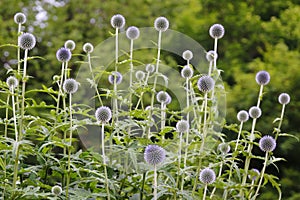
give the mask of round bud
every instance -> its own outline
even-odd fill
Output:
[[[17,78],[13,76],[9,76],[6,80],[6,84],[7,84],[10,90],[12,90],[16,88],[18,86],[19,82]]]
[[[257,169],[251,169],[249,172],[248,178],[253,181],[254,181],[259,177],[260,173]]]
[[[272,152],[276,147],[276,143],[275,139],[271,136],[267,135],[267,136],[262,137],[259,142],[259,146],[262,151],[267,152]]]
[[[191,60],[193,58],[193,54],[192,51],[188,50],[187,50],[183,52],[182,56],[184,60]]]
[[[93,45],[90,43],[85,43],[83,46],[83,51],[86,53],[92,53],[94,49]]]
[[[53,186],[51,190],[52,194],[56,195],[54,196],[59,196],[62,192],[62,188],[60,186],[56,185],[57,186]]]
[[[166,151],[161,147],[157,145],[148,145],[145,150],[144,154],[144,158],[147,163],[151,165],[156,165],[164,161],[166,157]]]
[[[124,27],[125,25],[125,19],[121,14],[118,14],[114,15],[111,19],[111,24],[113,28],[117,28],[120,29]]]
[[[249,110],[249,114],[251,118],[256,119],[260,117],[262,113],[261,109],[259,107],[255,106],[251,107]]]
[[[24,14],[20,12],[19,12],[14,15],[14,19],[15,23],[20,24],[24,24],[26,22],[26,18],[25,14]]]
[[[206,53],[206,58],[208,62],[210,62],[214,60],[215,57],[217,60],[218,56],[218,55],[215,51],[211,50]]]
[[[210,91],[214,88],[215,82],[210,76],[206,75],[205,75],[201,77],[200,77],[197,83],[197,85],[200,91],[205,93]]]
[[[193,75],[193,70],[190,66],[186,65],[186,67],[185,65],[181,71],[181,76],[184,78],[191,78]]]
[[[72,55],[70,49],[63,47],[59,49],[56,53],[57,60],[61,62],[68,62],[71,58]]]
[[[23,33],[23,34],[19,36],[18,41],[18,43],[19,47],[25,50],[30,50],[34,48],[36,44],[36,39],[34,35],[29,33]]]
[[[98,122],[102,123],[106,123],[107,122],[111,119],[112,115],[111,110],[110,108],[105,106],[102,106],[98,108],[97,109],[95,113],[95,116]]]
[[[177,122],[176,126],[177,132],[184,133],[188,131],[189,129],[189,125],[188,121],[184,120],[181,120]]]
[[[221,143],[218,145],[218,149],[222,154],[226,154],[229,153],[230,149],[230,145],[227,143]]]
[[[200,173],[200,174],[199,178],[202,183],[207,184],[211,184],[215,181],[216,177],[215,173],[212,169],[208,168],[203,169]]]
[[[270,76],[268,72],[266,71],[259,71],[256,75],[256,82],[260,85],[266,85],[268,84],[270,80]]]
[[[220,24],[215,24],[211,26],[209,30],[209,33],[211,37],[215,39],[219,39],[223,37],[225,32],[225,31],[224,27]]]
[[[133,40],[134,40],[138,38],[140,34],[140,32],[138,28],[134,26],[132,26],[128,28],[126,32],[126,35],[128,39]]]
[[[78,87],[78,82],[75,80],[71,78],[67,79],[66,79],[63,84],[63,89],[66,93],[71,94],[75,93],[76,91],[77,93]]]
[[[67,40],[64,45],[64,47],[70,49],[72,51],[75,49],[76,45],[74,41],[72,40]]]
[[[290,102],[290,98],[289,94],[285,93],[281,93],[278,98],[279,103],[285,105],[289,103]]]
[[[115,71],[111,72],[112,73],[108,76],[108,80],[110,84],[114,84],[115,79],[116,77],[116,84],[120,84],[122,82],[122,78],[123,78],[121,73]]]
[[[237,115],[237,119],[241,122],[245,122],[248,121],[249,117],[249,115],[247,111],[243,110],[242,110],[240,111],[239,111]]]
[[[163,91],[161,91],[157,93],[156,97],[158,102],[161,103],[167,103],[168,99],[169,97],[170,99],[170,96],[167,92]]]
[[[135,76],[138,81],[142,81],[145,77],[145,73],[144,72],[139,70],[139,72],[138,70],[135,74]]]
[[[155,66],[152,64],[147,64],[146,67],[146,71],[150,73],[153,73],[155,69]]]
[[[157,31],[161,31],[163,32],[167,30],[169,26],[169,20],[168,22],[167,18],[163,17],[160,17],[156,18],[156,19],[154,23],[154,26]]]

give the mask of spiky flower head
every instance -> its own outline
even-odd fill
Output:
[[[272,152],[276,147],[276,140],[271,136],[267,135],[263,137],[262,137],[259,142],[259,146],[262,151],[267,152]]]
[[[183,59],[186,60],[191,60],[193,58],[193,54],[192,51],[188,50],[185,50],[182,55]]]
[[[145,77],[145,73],[142,71],[138,70],[135,74],[135,76],[138,81],[142,81]]]
[[[124,27],[125,25],[125,19],[121,14],[118,14],[114,15],[111,19],[111,24],[113,28],[117,28],[120,29]]]
[[[218,56],[218,55],[215,51],[211,50],[206,53],[206,58],[208,62],[210,62],[214,60],[216,58],[217,60]]]
[[[263,70],[261,71],[260,71],[256,74],[256,78],[255,78],[257,83],[260,85],[266,85],[268,84],[270,80],[270,76],[268,72]]]
[[[56,53],[57,60],[61,62],[68,62],[71,58],[72,55],[70,49],[63,47],[59,49]]]
[[[184,78],[191,78],[193,75],[193,70],[190,66],[186,65],[186,67],[185,65],[181,71],[181,76]]]
[[[211,184],[215,181],[216,177],[215,173],[212,169],[208,168],[203,169],[200,173],[200,174],[199,178],[202,183],[207,184]]]
[[[70,79],[66,79],[63,84],[63,89],[66,93],[71,94],[75,93],[75,91],[76,93],[78,89],[78,85],[79,85],[77,81],[75,79],[69,78]]]
[[[14,19],[15,23],[20,24],[24,24],[26,21],[26,17],[24,13],[19,12],[14,15]]]
[[[189,122],[185,120],[181,120],[177,122],[176,127],[177,132],[182,133],[184,133],[188,131],[189,129]]]
[[[221,143],[218,145],[218,149],[222,154],[226,155],[225,154],[229,153],[230,149],[230,145],[227,143]]]
[[[290,102],[290,98],[289,94],[285,93],[281,93],[278,98],[279,103],[285,105],[289,103]]]
[[[23,33],[18,39],[18,46],[23,49],[26,50],[30,50],[34,48],[36,44],[36,39],[34,35],[30,33]]]
[[[150,73],[153,73],[155,69],[155,66],[152,64],[147,64],[146,67],[146,71]]]
[[[158,102],[161,103],[165,103],[166,104],[168,100],[169,97],[170,99],[170,96],[167,92],[163,91],[161,91],[157,93],[156,97]]]
[[[214,88],[215,82],[210,76],[206,75],[205,75],[201,77],[200,77],[197,83],[197,85],[200,91],[205,93],[210,91]]]
[[[72,40],[67,40],[64,45],[64,47],[70,49],[72,51],[75,49],[76,45],[74,41]]]
[[[253,181],[254,181],[258,178],[260,174],[259,170],[258,170],[254,168],[250,170],[249,173],[248,178]]]
[[[167,30],[169,26],[169,22],[167,18],[163,17],[160,17],[156,18],[156,19],[154,23],[154,26],[157,31],[161,31],[163,32]]]
[[[90,43],[85,43],[83,46],[83,51],[86,53],[92,53],[94,49],[94,46]]]
[[[113,70],[109,76],[108,75],[108,80],[110,84],[114,84],[115,79],[116,77],[116,84],[120,84],[122,81],[122,79],[123,77],[121,73],[114,71]]]
[[[19,82],[17,78],[13,76],[10,76],[6,79],[6,83],[10,90],[13,90],[14,89],[18,86]]]
[[[56,185],[54,186],[53,186],[51,190],[52,194],[56,195],[54,196],[59,196],[62,192],[62,188],[60,186]]]
[[[260,117],[262,113],[261,109],[259,107],[255,106],[251,107],[249,110],[249,114],[251,118],[256,119]]]
[[[237,119],[241,122],[245,122],[248,121],[249,117],[249,115],[247,111],[243,110],[242,110],[240,111],[239,111],[237,115]]]
[[[147,163],[151,165],[156,165],[163,162],[165,160],[166,156],[166,151],[161,147],[157,145],[148,145],[145,150],[144,154],[144,158]]]
[[[139,29],[138,28],[134,26],[130,26],[130,28],[129,26],[126,32],[126,35],[128,39],[133,40],[137,39],[139,37],[140,33]]]
[[[219,39],[223,37],[225,32],[225,31],[224,27],[220,24],[215,24],[211,26],[209,30],[209,33],[211,37],[215,39]]]
[[[102,123],[106,123],[107,122],[111,119],[112,115],[111,110],[110,108],[105,106],[102,106],[98,108],[97,109],[95,113],[95,116],[98,122]]]

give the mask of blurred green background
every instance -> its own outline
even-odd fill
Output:
[[[300,115],[300,71],[300,0],[294,0],[248,0],[244,1],[212,0],[183,0],[179,1],[171,0],[121,0],[117,1],[105,0],[43,0],[39,1],[31,0],[16,1],[6,0],[0,0],[0,44],[17,44],[17,25],[13,22],[14,13],[23,11],[28,17],[24,31],[34,33],[38,40],[37,47],[29,54],[42,56],[46,60],[35,60],[30,62],[28,69],[30,75],[34,77],[28,87],[39,88],[43,85],[52,86],[52,75],[60,73],[60,63],[56,60],[55,53],[68,39],[74,40],[77,46],[73,53],[78,54],[83,53],[81,48],[84,43],[89,42],[96,45],[110,36],[111,27],[110,19],[114,14],[121,13],[126,19],[126,26],[134,25],[140,27],[150,27],[157,16],[166,16],[170,22],[170,28],[189,36],[199,42],[207,50],[213,49],[213,42],[208,33],[209,27],[215,23],[221,23],[225,28],[225,36],[219,42],[219,52],[218,68],[224,70],[222,77],[225,83],[227,95],[227,123],[237,123],[236,114],[241,109],[247,110],[256,103],[258,92],[258,86],[254,80],[256,72],[260,70],[267,70],[271,76],[271,83],[264,88],[266,93],[262,104],[263,116],[258,122],[258,130],[264,134],[271,134],[274,127],[273,120],[280,115],[281,108],[277,100],[279,94],[283,92],[289,93],[291,97],[291,103],[287,106],[282,131],[299,137],[300,127],[299,123]],[[287,161],[279,164],[279,172],[271,167],[272,172],[281,178],[280,182],[283,190],[283,199],[300,199],[300,145],[295,139],[287,138],[281,138],[278,142],[278,147],[274,154],[278,157],[285,157]],[[9,66],[15,69],[16,63],[16,49],[10,47],[0,48],[0,74],[3,81],[7,77],[5,69]],[[272,199],[273,192],[272,187],[265,189],[261,199]],[[75,71],[78,66],[74,61],[84,59],[78,56],[72,59],[71,67]],[[261,168],[261,164],[252,167]]]

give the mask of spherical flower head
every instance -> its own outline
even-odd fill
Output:
[[[188,131],[189,129],[189,125],[188,121],[185,120],[181,120],[177,122],[176,127],[177,132],[182,133],[184,133]]]
[[[219,39],[223,37],[225,32],[225,31],[224,27],[220,24],[215,24],[211,26],[209,30],[209,33],[211,37],[215,39]]]
[[[14,19],[15,23],[20,24],[24,24],[26,22],[26,18],[25,14],[24,14],[20,12],[19,12],[14,15]]]
[[[72,40],[67,40],[64,45],[64,47],[70,49],[72,51],[75,49],[76,45],[74,41]]]
[[[36,44],[36,39],[34,35],[30,33],[23,33],[18,39],[18,46],[23,49],[26,50],[30,50],[34,48]]]
[[[126,35],[128,39],[133,40],[134,40],[138,38],[140,34],[140,32],[138,28],[134,26],[132,26],[128,28],[126,32]]]
[[[192,51],[188,50],[185,50],[182,55],[183,59],[186,60],[191,60],[193,58],[193,54]]]
[[[169,22],[167,18],[163,17],[160,17],[156,18],[156,19],[154,23],[154,26],[157,31],[161,31],[163,32],[167,30],[169,26]]]
[[[139,70],[139,72],[138,70],[135,74],[135,76],[138,81],[142,81],[145,77],[145,73],[144,72]]]
[[[110,84],[114,84],[114,83],[116,77],[116,84],[120,84],[122,82],[122,78],[123,78],[121,73],[115,71],[111,72],[111,73],[108,78],[108,80]]]
[[[150,73],[153,73],[155,69],[155,66],[152,64],[147,64],[146,67],[146,71]]]
[[[271,136],[267,135],[267,136],[262,137],[259,142],[259,147],[262,151],[267,152],[272,152],[276,147],[276,140]]]
[[[83,51],[86,53],[92,53],[94,49],[94,46],[90,43],[85,43],[83,46]]]
[[[193,70],[190,66],[186,65],[186,67],[185,65],[181,71],[181,76],[184,78],[191,78],[193,75]]]
[[[112,115],[111,110],[110,108],[105,106],[102,106],[98,108],[97,109],[95,113],[95,116],[98,122],[102,123],[106,123],[107,122],[111,119]]]
[[[260,117],[262,113],[261,109],[259,107],[255,106],[251,107],[249,110],[249,114],[251,118],[256,119]]]
[[[253,181],[254,181],[258,178],[260,174],[259,170],[255,169],[251,169],[249,172],[248,178]]]
[[[279,103],[285,105],[289,103],[290,102],[290,98],[289,94],[285,93],[281,93],[278,98]]]
[[[255,78],[257,83],[260,85],[266,85],[268,84],[270,80],[270,76],[268,72],[266,71],[262,71],[264,70],[260,71],[256,74],[256,78]]]
[[[145,150],[144,154],[144,158],[147,163],[151,165],[156,165],[161,163],[165,160],[166,156],[166,151],[161,147],[157,145],[148,145]]]
[[[237,115],[237,119],[241,122],[245,122],[248,121],[249,117],[249,115],[247,111],[243,110],[242,110],[240,111],[239,111]]]
[[[165,103],[167,105],[171,103],[172,99],[172,98],[168,93],[167,95],[167,99]]]
[[[207,184],[211,184],[215,181],[216,177],[215,173],[212,169],[208,168],[203,169],[200,173],[200,174],[199,178],[202,183]]]
[[[210,62],[214,60],[216,58],[217,60],[218,56],[218,55],[215,51],[211,50],[206,53],[206,58],[208,62]]]
[[[13,90],[14,89],[18,86],[19,82],[17,78],[13,76],[10,76],[6,79],[6,83],[10,90]]]
[[[197,85],[200,91],[205,93],[210,91],[214,88],[215,82],[210,76],[206,75],[205,75],[201,77],[200,77],[197,83]]]
[[[222,154],[226,155],[225,154],[229,153],[230,149],[230,145],[227,143],[221,143],[218,145],[218,149]]]
[[[70,49],[63,47],[59,49],[56,53],[57,60],[61,62],[68,62],[71,58],[72,55]]]
[[[167,103],[168,99],[169,97],[170,99],[170,96],[167,92],[163,91],[161,91],[157,93],[156,97],[158,102],[161,103]]]
[[[125,19],[121,14],[118,14],[114,15],[111,19],[111,24],[113,28],[117,28],[120,29],[124,27],[125,25]]]
[[[78,83],[75,79],[69,78],[70,79],[66,79],[63,84],[63,89],[66,93],[71,94],[75,93],[76,91],[77,93],[78,87]]]
[[[56,195],[54,196],[59,196],[62,192],[62,188],[60,186],[56,185],[57,186],[53,186],[51,190],[52,194]]]

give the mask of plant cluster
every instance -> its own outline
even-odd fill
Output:
[[[260,194],[262,187],[269,182],[278,190],[278,199],[282,198],[277,176],[267,173],[267,167],[285,159],[275,157],[273,153],[280,137],[292,135],[280,131],[286,106],[290,101],[289,94],[283,93],[277,98],[282,107],[282,112],[274,122],[278,124],[273,133],[262,133],[256,130],[256,123],[263,114],[261,103],[263,99],[263,89],[271,81],[268,71],[259,71],[255,78],[259,88],[257,104],[247,111],[243,110],[236,114],[240,124],[225,125],[216,122],[219,112],[218,104],[221,70],[217,69],[218,49],[218,41],[224,36],[225,30],[221,24],[213,24],[209,30],[209,34],[214,40],[214,49],[206,53],[208,73],[200,75],[190,63],[196,53],[189,50],[182,52],[182,57],[186,62],[186,66],[180,66],[179,79],[184,80],[185,107],[181,110],[173,110],[168,106],[177,99],[168,88],[167,82],[163,85],[159,84],[158,79],[168,79],[161,71],[161,48],[163,36],[169,30],[169,20],[164,17],[158,17],[153,24],[157,34],[157,54],[152,63],[141,63],[134,55],[134,42],[140,38],[140,29],[132,25],[126,29],[126,36],[131,45],[129,50],[119,49],[120,32],[125,26],[125,19],[120,13],[111,17],[111,24],[115,31],[115,58],[112,71],[97,68],[91,60],[98,58],[94,53],[94,46],[90,43],[85,43],[82,47],[84,54],[80,55],[71,54],[76,47],[75,41],[69,40],[56,52],[56,57],[61,66],[61,74],[53,76],[53,85],[49,87],[43,85],[40,89],[26,89],[27,84],[33,78],[26,72],[31,59],[43,59],[37,56],[29,56],[30,52],[36,45],[36,38],[33,34],[22,32],[22,26],[26,21],[26,16],[22,13],[17,13],[14,18],[18,28],[18,45],[1,45],[2,48],[15,47],[18,62],[16,69],[7,69],[8,78],[0,83],[2,95],[1,106],[5,113],[1,121],[0,176],[0,190],[3,199],[206,199],[256,199]],[[73,56],[83,56],[87,59],[81,62],[88,68],[90,77],[87,81],[94,93],[95,107],[74,103],[74,98],[81,90],[81,83],[76,80],[69,66]],[[96,139],[100,143],[97,148],[83,149],[78,139],[83,130],[92,131],[99,133]],[[118,87],[125,82],[119,67],[126,65],[129,69],[129,83],[126,92]],[[228,140],[225,134],[217,127],[223,126],[237,134],[236,140]],[[52,98],[52,102],[37,101],[35,97],[40,95],[47,95]],[[246,130],[242,127],[251,117],[252,123],[251,130]],[[128,51],[127,58],[120,60],[120,50]],[[105,81],[112,85],[112,89],[104,88],[99,83]],[[137,64],[145,66],[145,71],[134,69]],[[251,169],[253,159],[262,164]],[[259,147],[264,156],[256,153]],[[102,80],[103,74],[107,74],[107,80]]]

